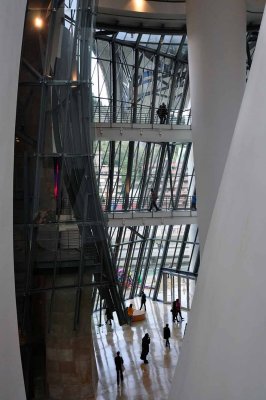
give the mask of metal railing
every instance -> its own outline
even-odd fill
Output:
[[[140,124],[160,124],[160,120],[155,110],[153,121],[151,121],[152,110],[152,106],[140,105],[137,106],[135,111],[131,103],[119,102],[115,112],[114,112],[112,104],[106,105],[101,104],[100,99],[94,98],[93,118],[93,122],[98,123],[102,122],[103,123],[123,123],[132,124],[134,120],[134,122]],[[187,109],[182,111],[181,116],[179,110],[174,109],[172,110],[168,110],[168,113],[165,124],[170,125],[191,125],[191,110]]]
[[[134,211],[146,212],[149,211],[151,205],[151,201],[149,197],[143,199],[141,208],[139,205],[139,197],[130,197],[128,206],[125,210],[124,204],[124,200],[122,198],[112,202],[110,208],[107,207],[106,202],[102,199],[102,207],[105,212],[113,212],[117,213],[121,212]],[[164,196],[162,200],[156,202],[157,206],[161,211],[184,210],[189,210],[196,211],[196,207],[191,203],[192,196],[186,195],[180,195],[178,202],[175,206],[175,199],[172,199],[171,196]],[[152,211],[157,211],[154,207]]]
[[[113,200],[108,208],[106,199],[102,199],[101,203],[102,205],[102,210],[107,213],[136,212],[147,212],[150,210],[151,200],[149,196],[142,199],[141,202],[141,206],[139,206],[140,202],[140,198],[137,196],[130,196],[127,207],[125,207],[125,199],[121,198]],[[35,222],[34,220],[36,226],[45,224],[56,223],[62,224],[70,222],[77,222],[81,221],[74,215],[72,207],[68,198],[64,198],[62,201],[62,207],[58,216],[54,210],[42,210],[41,214],[43,218],[36,217]],[[181,195],[177,203],[170,195],[166,195],[161,199],[157,199],[156,204],[160,211],[196,211],[196,206],[192,202],[192,196],[188,195]],[[70,238],[65,236],[69,234],[62,231],[60,237],[61,235],[62,246],[73,247],[78,247],[81,245],[77,242],[80,240],[78,233],[76,237],[71,234],[71,244],[70,246],[69,240]],[[155,212],[157,208],[153,207],[152,211]],[[67,228],[66,231],[71,231],[72,229]],[[76,229],[73,230],[77,232]]]

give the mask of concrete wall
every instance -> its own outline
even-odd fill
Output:
[[[18,78],[22,37],[26,4],[26,0],[1,0],[0,15],[0,136],[1,143],[0,148],[0,224],[1,228],[0,233],[0,347],[0,397],[4,400],[20,400],[25,399],[25,395],[20,356],[16,309],[14,281],[13,244],[13,189],[14,139]]]
[[[193,147],[195,163],[198,213],[200,243],[202,252],[223,172],[236,122],[245,87],[246,61],[246,13],[244,0],[188,0],[187,5],[187,20],[189,65],[192,117],[192,127]]]
[[[265,123],[266,97],[266,22],[264,17],[257,45],[256,52],[228,157],[207,238],[199,278],[193,303],[192,311],[169,399],[188,400],[264,400],[266,392],[266,348],[265,344],[266,332],[266,298],[265,291],[266,271],[265,220],[264,201],[266,197],[266,185],[265,181],[266,161],[265,153],[266,145]]]

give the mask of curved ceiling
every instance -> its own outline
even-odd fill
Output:
[[[184,1],[136,0],[118,0],[111,2],[108,0],[99,0],[96,19],[96,25],[99,27],[116,31],[138,32],[161,33],[186,33],[186,2]],[[265,0],[246,0],[247,16],[247,23],[248,29],[259,26],[265,4]]]

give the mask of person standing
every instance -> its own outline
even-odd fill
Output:
[[[184,319],[182,316],[181,310],[181,306],[179,298],[178,300],[177,298],[175,303],[176,303],[177,316],[179,314],[182,322]]]
[[[158,198],[157,194],[153,188],[151,188],[150,193],[150,206],[148,210],[150,213],[154,206],[157,212],[158,211],[160,210],[156,203],[156,202]]]
[[[115,362],[117,375],[117,385],[119,385],[119,378],[121,378],[121,382],[123,382],[123,363],[124,365],[123,359],[120,355],[120,353],[118,350],[117,355],[115,358]]]
[[[191,210],[196,210],[197,209],[196,204],[196,200],[197,202],[196,198],[196,194],[193,194],[191,198]]]
[[[165,345],[167,348],[167,345],[170,349],[170,344],[169,339],[171,336],[171,334],[170,329],[168,324],[167,323],[163,330],[163,334],[164,338],[166,341]]]
[[[162,103],[161,108],[161,114],[162,116],[160,124],[161,122],[161,124],[165,124],[167,115],[168,115],[168,111],[166,107],[165,103]]]
[[[163,121],[162,123],[163,119],[163,115],[161,114],[163,114],[162,105],[160,105],[157,111],[157,114],[159,118],[160,122],[160,124],[163,124]]]
[[[144,337],[142,339],[142,351],[141,356],[140,358],[145,362],[143,363],[148,364],[148,360],[146,358],[149,352],[150,338],[148,333],[146,333]]]
[[[168,111],[166,107],[165,103],[162,103],[159,107],[157,111],[157,114],[159,118],[160,122],[160,124],[165,124],[167,115],[168,115]]]
[[[142,308],[143,305],[145,309],[145,313],[146,311],[146,296],[143,290],[141,293],[141,304],[140,311]]]

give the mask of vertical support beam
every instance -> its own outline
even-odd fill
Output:
[[[177,125],[180,125],[182,120],[182,117],[184,109],[186,102],[187,95],[189,86],[189,71],[187,70],[185,78],[184,86],[182,94],[182,96],[179,109],[178,112],[177,121]]]
[[[167,143],[167,147],[168,161],[167,167],[168,169],[168,173],[170,184],[171,202],[170,202],[172,207],[174,207],[174,201],[173,196],[174,198],[173,191],[172,173],[172,171],[171,167],[172,163],[173,151],[170,150],[170,145],[171,144]],[[175,147],[174,145],[171,146]]]
[[[137,262],[133,279],[133,281],[130,293],[130,298],[133,298],[136,294],[136,293],[138,282],[139,277],[140,277],[142,261],[145,248],[146,244],[146,240],[148,236],[149,232],[149,228],[150,227],[146,226],[144,232],[144,234],[145,240],[141,243],[140,250],[139,250]]]
[[[134,71],[133,90],[133,111],[132,122],[135,123],[137,122],[137,108],[138,90],[138,79],[139,61],[139,50],[140,49],[136,48],[135,53],[135,62]]]
[[[179,271],[181,268],[184,255],[186,246],[186,243],[188,238],[190,227],[190,225],[186,225],[185,230],[183,237],[182,242],[179,253],[178,258],[176,269],[176,271]]]
[[[180,178],[178,184],[175,201],[174,208],[177,208],[179,200],[181,193],[182,186],[184,181],[186,171],[190,153],[192,145],[193,144],[189,143],[188,142],[184,157],[181,171]]]
[[[165,246],[164,246],[162,258],[160,267],[160,271],[159,271],[155,288],[153,298],[153,300],[157,300],[157,298],[161,282],[162,276],[162,270],[165,265],[165,263],[167,256],[168,251],[171,237],[172,235],[173,227],[174,226],[170,225],[168,230],[167,235],[165,242]]]
[[[156,172],[156,175],[154,187],[155,190],[158,194],[158,188],[159,190],[162,175],[163,169],[163,164],[165,159],[166,149],[166,143],[162,143],[161,146],[161,151],[159,163],[158,168]],[[160,199],[159,203],[161,206],[161,200],[163,199]]]
[[[142,180],[141,184],[140,193],[138,200],[137,208],[140,209],[143,207],[143,200],[144,194],[146,191],[147,190],[146,185],[148,174],[149,163],[150,159],[151,147],[151,142],[147,142],[149,143],[146,143],[145,152],[145,156],[144,167],[142,176]]]
[[[168,274],[164,273],[163,274],[163,301],[166,305],[167,301],[167,280]]]
[[[158,54],[156,54],[155,59],[155,65],[153,75],[153,90],[152,95],[151,106],[150,123],[152,124],[154,123],[155,107],[156,98],[157,94],[157,89],[158,75],[159,65],[160,55]]]
[[[182,53],[183,47],[186,39],[186,35],[183,35],[181,40],[177,54],[174,61],[175,62],[174,69],[169,97],[168,106],[168,110],[170,111],[172,109],[173,101],[175,95],[176,89],[176,84],[178,77],[178,68],[180,64],[179,59],[179,58]],[[170,113],[169,111],[166,120],[166,123],[169,124],[170,117]]]
[[[107,209],[110,213],[111,209],[113,194],[113,189],[114,171],[115,151],[115,141],[111,141],[110,144],[109,162],[109,166],[108,185],[108,190],[107,205]]]
[[[112,122],[114,122],[114,124],[117,120],[117,71],[116,52],[116,43],[114,42],[113,41],[111,45],[112,53],[112,86],[113,90],[112,103]]]
[[[125,185],[124,207],[124,210],[127,210],[129,202],[129,196],[131,185],[131,180],[133,163],[134,153],[134,143],[132,140],[129,144],[128,158],[127,171]]]
[[[187,23],[191,102],[193,113],[193,143],[195,166],[197,176],[198,214],[201,249],[203,249],[209,225],[221,180],[245,87],[246,71],[246,8],[244,0],[229,1],[207,0],[199,1],[187,0]],[[208,145],[208,152],[205,151]]]
[[[159,69],[160,55],[160,51],[164,36],[165,35],[162,35],[158,44],[157,50],[155,58],[155,66],[153,76],[153,88],[151,106],[151,114],[150,123],[152,124],[154,123],[155,107],[157,92],[158,73]]]

